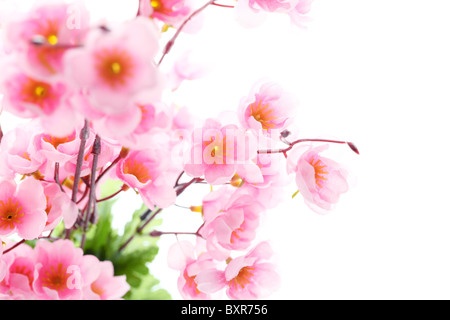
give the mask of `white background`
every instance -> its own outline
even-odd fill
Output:
[[[325,216],[319,216],[307,208],[299,196],[268,212],[260,231],[260,238],[270,240],[276,253],[282,281],[281,289],[268,298],[276,299],[450,299],[450,190],[449,111],[450,103],[450,20],[448,16],[450,5],[446,0],[419,1],[415,0],[316,0],[309,15],[312,19],[306,31],[292,27],[287,16],[274,14],[259,28],[248,30],[241,27],[235,22],[232,9],[213,7],[207,8],[202,31],[194,35],[182,34],[165,63],[169,66],[172,58],[186,49],[192,49],[195,57],[213,68],[204,79],[184,84],[176,98],[178,103],[189,107],[198,117],[214,116],[223,110],[236,110],[240,98],[247,94],[253,83],[261,77],[271,78],[296,94],[299,100],[296,122],[299,132],[304,138],[333,138],[352,141],[359,147],[361,155],[357,156],[343,146],[333,146],[328,155],[346,166],[354,177],[352,189],[342,197],[337,209]],[[175,236],[162,237],[160,254],[151,266],[152,272],[175,299],[180,298],[176,286],[177,272],[168,269],[165,259],[168,246],[176,241]],[[163,213],[164,223],[160,230],[173,231],[194,231],[193,214],[180,208]],[[128,11],[123,8],[125,1],[90,1],[89,5],[95,7],[94,3],[107,3],[113,17],[131,15],[136,11],[127,0]],[[199,187],[198,193],[178,200],[183,205],[199,204],[197,199],[209,189]],[[289,193],[295,192],[295,185],[291,185]],[[132,209],[128,203],[123,210]]]

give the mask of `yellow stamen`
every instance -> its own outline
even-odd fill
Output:
[[[151,0],[151,2],[150,2],[152,7],[156,9],[161,7],[161,2],[157,0]]]
[[[111,68],[114,74],[119,74],[121,71],[121,65],[119,63],[115,62],[113,64],[112,62]]]
[[[44,87],[40,85],[38,85],[37,87],[36,85],[34,92],[37,97],[43,97],[45,95],[46,91]]]
[[[51,36],[47,37],[47,40],[50,45],[56,45],[58,42],[58,37],[55,35],[49,35]]]

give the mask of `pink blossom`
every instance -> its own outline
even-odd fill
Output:
[[[216,240],[218,245],[226,249],[233,250],[242,250],[248,248],[256,235],[256,230],[259,225],[260,215],[265,212],[265,208],[251,196],[243,193],[237,190],[230,198],[224,207],[213,215],[209,214],[207,219],[205,219],[205,223],[200,232],[203,237],[206,238],[210,248],[215,246],[210,244],[212,240]]]
[[[68,97],[70,93],[65,83],[60,80],[52,80],[48,79],[42,80],[32,77],[15,67],[6,68],[1,80],[0,89],[4,96],[3,104],[6,111],[23,118],[39,118],[43,127],[47,133],[54,135],[65,135],[70,133],[74,128],[80,119],[75,113],[69,102]]]
[[[193,139],[193,144],[185,162],[184,168],[187,174],[194,177],[200,177],[204,175],[206,181],[210,184],[221,184],[230,180],[234,175],[238,167],[249,173],[248,178],[255,181],[263,179],[255,163],[249,160],[256,157],[256,146],[252,136],[245,133],[236,126],[232,125],[221,126],[219,122],[212,119],[208,119],[202,129],[195,129],[192,135]]]
[[[130,287],[126,281],[126,276],[114,276],[114,269],[113,264],[109,261],[98,262],[100,270],[100,274],[90,285],[85,287],[83,296],[85,300],[118,300],[123,296],[129,291]]]
[[[5,26],[7,38],[8,47],[19,53],[20,61],[27,71],[39,76],[48,76],[58,74],[63,71],[63,57],[70,48],[77,45],[81,42],[89,24],[89,14],[80,1],[69,4],[44,2],[40,2],[30,11],[24,15],[20,15]]]
[[[228,264],[225,270],[225,279],[227,286],[227,295],[232,299],[245,299],[250,300],[259,299],[267,296],[278,288],[280,280],[279,276],[275,270],[275,266],[271,263],[267,262],[273,255],[270,245],[266,242],[263,242],[258,245],[246,255],[231,260]]]
[[[267,82],[260,84],[258,83],[253,87],[249,96],[241,100],[238,113],[240,121],[244,128],[258,131],[262,131],[267,134],[275,132],[280,132],[288,126],[292,118],[295,107],[295,100],[291,94],[284,91],[278,84]]]
[[[32,248],[26,244],[22,244],[13,251],[5,255],[6,275],[3,281],[0,282],[0,293],[3,293],[11,299],[23,299],[30,300],[35,298],[35,296],[32,287],[34,279],[34,272],[35,268],[34,261],[32,257]]]
[[[3,177],[13,178],[15,173],[22,174],[22,175],[31,174],[39,170],[46,160],[44,156],[39,153],[34,143],[34,138],[37,133],[39,133],[39,127],[34,126],[31,122],[24,125],[20,125],[8,132],[3,136],[0,151],[1,162],[5,164],[0,168]]]
[[[17,231],[18,235],[24,239],[29,240],[39,237],[44,229],[47,219],[47,215],[45,212],[46,203],[42,185],[36,180],[32,178],[27,178],[18,185],[13,181],[4,181],[0,182],[0,235],[3,236],[9,235]]]
[[[208,71],[206,67],[198,61],[194,61],[193,55],[191,51],[187,51],[182,54],[175,62],[169,76],[170,85],[173,92],[179,88],[183,81],[189,80],[193,80],[198,79],[204,76]]]
[[[149,19],[139,18],[125,23],[110,31],[106,31],[102,29],[94,29],[88,34],[84,48],[73,49],[65,55],[66,77],[73,80],[75,88],[87,90],[87,96],[93,108],[101,113],[114,114],[120,114],[128,110],[129,104],[129,99],[143,89],[154,90],[157,95],[160,90],[160,75],[153,61],[159,47],[158,43],[159,35],[154,25]],[[92,115],[86,115],[89,119]]]
[[[140,13],[141,15],[157,19],[161,21],[170,26],[178,27],[187,17],[192,11],[192,1],[186,0],[140,0]]]
[[[91,255],[83,256],[82,249],[76,248],[72,242],[68,240],[59,240],[52,243],[45,241],[39,241],[34,250],[35,267],[33,287],[36,294],[39,299],[49,299],[53,300],[58,299],[81,299],[84,287],[89,286],[98,278],[100,271],[100,267],[98,263],[98,259]]]
[[[184,299],[197,299],[202,300],[211,299],[210,295],[199,290],[197,284],[196,276],[204,270],[215,269],[215,263],[207,253],[202,253],[196,258],[194,246],[190,242],[184,241],[179,241],[170,247],[168,254],[168,264],[170,268],[181,271],[178,280],[178,288],[180,293]]]
[[[293,152],[289,155],[288,162],[288,172],[296,174],[296,183],[299,191],[308,206],[317,213],[324,214],[331,210],[338,201],[341,194],[348,191],[347,172],[337,163],[319,154],[329,147],[325,145],[310,149],[299,156],[297,152]]]
[[[46,199],[46,207],[45,211],[47,214],[47,221],[45,226],[44,231],[49,231],[54,229],[63,218],[66,229],[71,228],[75,222],[78,216],[78,209],[76,205],[72,202],[67,193],[61,191],[59,186],[55,183],[45,183],[44,188],[44,192]]]
[[[169,206],[175,203],[176,196],[174,186],[177,175],[172,173],[170,167],[170,163],[164,153],[164,150],[160,150],[146,149],[148,150],[134,151],[130,152],[127,157],[119,161],[116,168],[116,176],[129,186],[137,190],[140,194],[145,204],[152,210],[155,205],[164,208]]]
[[[266,297],[279,287],[280,278],[278,274],[275,270],[275,265],[266,261],[271,258],[273,254],[269,244],[266,242],[261,242],[246,255],[227,260],[228,264],[223,272],[213,268],[202,270],[196,277],[198,289],[209,293],[213,293],[218,291],[225,287],[228,297],[232,299],[240,299],[253,300]]]

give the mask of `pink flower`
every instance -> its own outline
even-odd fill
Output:
[[[40,76],[48,76],[57,74],[63,72],[63,55],[73,46],[79,45],[87,29],[89,22],[89,15],[81,2],[77,2],[69,4],[54,3],[40,4],[36,6],[25,15],[6,25],[6,31],[8,46],[14,50],[20,53],[20,61],[27,71]]]
[[[296,183],[299,191],[302,195],[307,205],[317,213],[324,214],[333,208],[333,205],[337,203],[341,194],[348,191],[348,184],[346,179],[347,173],[339,164],[318,154],[329,147],[325,145],[315,148],[311,148],[299,157],[297,153],[293,152],[289,155],[288,162],[288,172],[295,172],[296,176]]]
[[[4,177],[14,177],[15,172],[22,175],[31,174],[39,170],[41,166],[45,163],[45,157],[39,153],[34,143],[34,138],[37,133],[39,133],[39,127],[34,126],[31,122],[24,125],[17,126],[15,129],[8,132],[3,136],[0,151],[1,161],[5,164],[0,169]]]
[[[185,170],[188,175],[195,177],[205,176],[205,180],[210,184],[221,184],[231,180],[239,167],[250,174],[246,178],[256,181],[263,179],[256,165],[250,159],[256,157],[256,145],[251,135],[246,134],[235,125],[222,126],[218,121],[212,119],[208,119],[203,128],[194,130],[193,135],[193,144],[185,162]]]
[[[230,258],[224,272],[213,268],[202,270],[197,276],[197,286],[199,290],[210,293],[216,292],[225,287],[227,295],[232,299],[240,299],[253,300],[266,297],[278,288],[280,280],[279,276],[275,270],[275,266],[271,263],[267,261],[273,254],[269,244],[267,242],[263,242],[258,245],[246,255],[232,259]]]
[[[13,251],[5,256],[6,274],[5,278],[0,284],[0,293],[6,294],[9,298],[18,299],[24,299],[28,300],[36,298],[35,297],[32,287],[34,279],[34,275],[35,265],[32,256],[32,248],[26,244],[22,244]]]
[[[237,190],[222,208],[213,215],[209,214],[207,219],[205,219],[205,223],[200,232],[203,237],[207,239],[207,246],[213,248],[216,240],[221,247],[230,250],[242,250],[248,248],[256,235],[256,230],[259,225],[260,215],[265,212],[265,208],[251,196],[243,193]]]
[[[99,277],[100,269],[98,259],[91,255],[83,256],[82,249],[76,248],[72,242],[68,240],[59,240],[52,243],[45,241],[39,241],[34,250],[35,267],[33,287],[36,294],[39,299],[74,299],[78,300],[82,298],[83,289],[87,286],[89,286]]]
[[[238,113],[239,115],[240,121],[244,128],[258,131],[262,131],[267,134],[275,132],[276,133],[280,132],[286,128],[292,118],[295,107],[295,100],[292,95],[284,91],[278,84],[272,83],[264,83],[262,84],[256,84],[251,91],[249,96],[241,100]]]
[[[186,0],[140,0],[140,13],[141,15],[157,19],[161,21],[170,26],[178,27],[187,17],[191,13],[192,9],[192,1]]]
[[[125,23],[110,31],[99,29],[93,30],[88,34],[84,48],[70,50],[65,57],[66,76],[73,80],[75,87],[87,91],[87,96],[91,104],[92,108],[102,113],[113,114],[120,114],[128,110],[129,104],[129,99],[143,89],[154,90],[158,94],[160,90],[160,78],[158,70],[152,60],[158,52],[158,43],[159,35],[154,25],[149,19],[138,18]],[[86,115],[89,119],[92,115]]]
[[[168,264],[170,268],[181,271],[178,280],[178,288],[180,293],[184,299],[195,299],[202,300],[211,299],[210,295],[199,290],[197,284],[196,276],[204,270],[215,269],[215,264],[207,253],[203,253],[198,256],[197,260],[195,256],[195,250],[191,243],[186,241],[179,241],[170,247],[168,254]]]
[[[263,242],[258,245],[246,255],[231,260],[228,264],[225,270],[225,279],[227,286],[227,295],[232,299],[245,299],[250,300],[259,299],[267,296],[278,288],[280,280],[279,275],[276,273],[274,265],[266,261],[272,257],[272,250],[267,242]]]
[[[32,178],[27,178],[18,185],[12,181],[4,181],[0,182],[0,236],[4,236],[9,235],[17,231],[18,235],[24,239],[29,240],[39,237],[44,229],[47,219],[47,215],[45,212],[46,203],[43,188],[40,182]]]
[[[169,81],[173,92],[179,88],[183,81],[188,80],[193,80],[198,79],[204,76],[207,72],[207,68],[198,62],[199,61],[194,61],[191,51],[188,51],[183,54],[176,60],[170,73],[169,74]]]
[[[6,68],[0,84],[0,89],[4,96],[3,102],[5,110],[23,118],[39,118],[43,127],[47,133],[59,136],[69,134],[74,128],[80,119],[75,113],[67,98],[70,93],[65,83],[60,80],[52,80],[48,79],[42,80],[32,77],[15,67]]]
[[[145,204],[152,210],[155,205],[162,208],[167,207],[175,203],[176,196],[174,188],[176,177],[171,171],[170,164],[164,150],[160,149],[156,150],[146,149],[148,150],[136,151],[130,152],[127,157],[119,161],[116,168],[116,176],[129,186],[137,190],[140,194]]]
[[[65,192],[61,191],[59,186],[55,183],[47,183],[44,187],[44,192],[46,199],[46,207],[45,211],[47,214],[47,221],[45,226],[44,231],[49,231],[54,229],[63,218],[66,230],[67,229],[72,227],[76,220],[78,216],[78,210],[77,206],[73,203],[69,197]]]
[[[97,279],[88,286],[84,287],[84,294],[83,296],[85,300],[118,300],[128,292],[130,288],[129,284],[126,281],[126,276],[114,276],[114,269],[113,264],[109,261],[103,261],[98,263],[100,269],[100,273]]]

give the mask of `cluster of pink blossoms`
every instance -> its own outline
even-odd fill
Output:
[[[207,119],[202,127],[195,127],[187,108],[178,108],[166,97],[185,80],[197,78],[201,72],[187,63],[187,59],[177,62],[170,73],[161,72],[159,65],[175,43],[178,31],[165,48],[160,47],[161,23],[181,30],[198,12],[193,2],[185,0],[141,0],[137,17],[117,25],[97,24],[90,21],[89,13],[80,1],[71,3],[40,1],[28,12],[14,17],[4,25],[1,61],[0,92],[3,96],[3,110],[30,121],[6,133],[2,138],[0,148],[0,236],[9,246],[0,246],[0,299],[114,299],[122,297],[129,289],[124,277],[114,277],[112,263],[85,254],[70,241],[73,230],[86,230],[97,221],[96,204],[131,188],[141,196],[143,203],[155,214],[175,204],[177,197],[193,184],[204,183],[219,187],[205,195],[201,206],[192,206],[190,210],[202,213],[203,223],[195,233],[198,239],[196,246],[188,242],[177,242],[170,251],[169,265],[180,272],[178,283],[181,294],[188,299],[206,299],[224,288],[231,299],[254,299],[268,296],[279,284],[275,265],[270,262],[272,252],[267,242],[254,243],[262,216],[280,202],[291,177],[295,177],[297,188],[307,204],[318,213],[329,212],[348,188],[346,171],[337,163],[321,155],[327,145],[302,149],[300,143],[328,141],[310,139],[289,140],[292,135],[289,130],[297,104],[293,96],[274,82],[259,81],[236,108],[236,119]],[[264,12],[286,13],[300,26],[313,0],[275,1],[255,1],[239,0],[236,5],[241,21],[254,24],[246,15],[264,16]],[[124,186],[115,194],[101,200],[99,189],[106,177],[121,180]],[[50,235],[61,222],[66,230],[65,240],[54,240]],[[22,242],[40,238],[34,250]],[[14,244],[9,237],[20,237],[22,241]],[[153,231],[153,236],[162,236],[165,232]],[[180,182],[185,175],[192,179]],[[355,145],[346,143],[356,152]],[[162,54],[158,64],[155,59]]]
[[[16,300],[20,299],[35,300],[85,299],[94,300],[114,300],[119,299],[129,290],[129,286],[124,276],[114,276],[114,271],[112,263],[108,261],[100,261],[93,255],[83,255],[82,249],[76,248],[70,240],[59,240],[52,243],[41,239],[33,249],[27,245],[22,245],[4,256],[0,265],[0,300]]]

